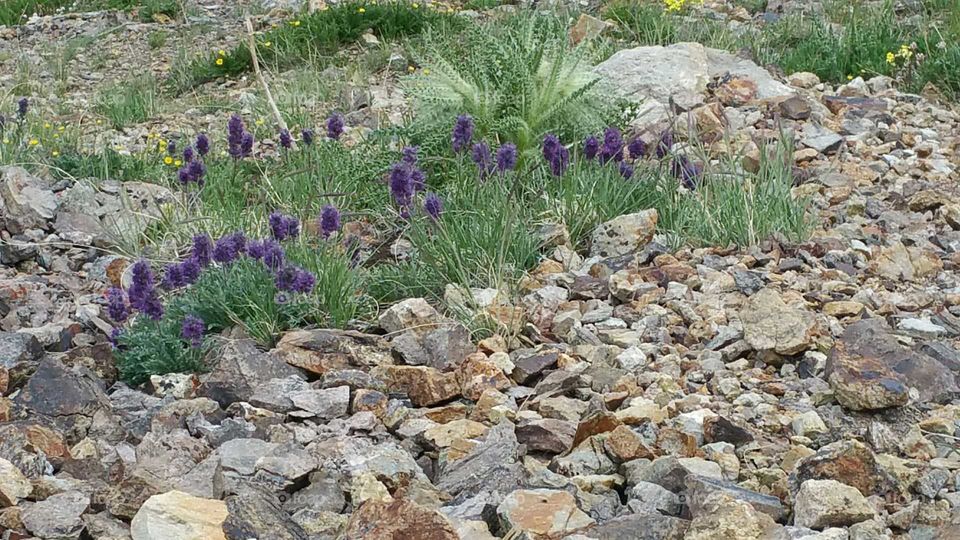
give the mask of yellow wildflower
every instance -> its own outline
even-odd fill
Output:
[[[58,131],[62,132],[65,131],[65,126],[58,126]]]
[[[217,54],[220,56],[225,56],[226,53],[225,52],[223,49],[221,49],[217,51]]]
[[[886,62],[890,64],[894,64],[895,62],[895,58],[896,58],[893,52],[887,52],[886,55]]]
[[[52,125],[51,124],[47,122],[46,124],[45,122],[43,127],[46,129],[51,129],[52,127]]]
[[[182,165],[182,161],[178,159],[179,160],[175,160],[173,164],[174,164],[174,166],[178,167]]]
[[[361,7],[356,11],[359,13],[365,13],[365,8]]]
[[[418,3],[414,3],[411,5],[412,9],[417,9],[419,8],[419,4]]]
[[[97,119],[95,123],[97,124],[95,125],[100,125],[102,124],[102,120],[101,119]]]
[[[61,153],[57,150],[53,150],[51,153],[53,157],[58,157],[60,154]]]
[[[424,68],[422,71],[424,75],[429,75],[430,73],[430,72],[429,68]]]
[[[3,144],[9,144],[10,142],[10,140],[6,138],[5,137],[2,141]]]
[[[264,46],[269,48],[272,44],[272,42],[270,41],[266,41],[265,43],[264,41]]]
[[[60,137],[60,135],[58,134],[53,134],[53,138],[55,139],[59,139]]]
[[[851,80],[853,79],[853,75],[847,75],[847,80]]]
[[[259,118],[255,120],[255,125],[260,126],[264,125],[265,122],[263,118]]]
[[[294,27],[299,27],[301,23],[299,20],[294,20],[296,21],[292,21],[291,24]]]
[[[39,140],[35,138],[29,140],[29,145],[31,146],[35,146],[39,144]]]
[[[217,66],[222,66],[224,62],[224,59],[222,58],[217,58],[215,62]]]
[[[407,71],[411,73],[413,73],[415,70],[414,66],[408,66]]]
[[[170,165],[173,163],[173,159],[171,156],[168,156],[164,157],[163,161],[165,164]]]

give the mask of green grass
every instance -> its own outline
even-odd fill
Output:
[[[20,24],[33,14],[48,15],[53,14],[62,9],[80,12],[112,9],[117,10],[136,10],[141,21],[147,22],[153,20],[154,16],[160,14],[170,17],[175,17],[180,11],[178,0],[3,0],[0,4],[0,25],[15,25]]]
[[[119,130],[131,125],[143,122],[157,115],[159,107],[158,88],[155,78],[151,75],[147,74],[128,81],[99,94],[96,99],[95,112],[107,118],[113,127]]]
[[[455,30],[465,23],[450,13],[436,11],[405,2],[371,3],[351,0],[286,23],[286,24],[257,35],[257,53],[261,64],[277,71],[307,63],[317,66],[330,65],[342,52],[343,47],[357,42],[365,32],[370,31],[382,41],[390,41],[419,34],[427,29],[445,27]],[[221,54],[217,51],[176,65],[169,81],[172,89],[177,92],[183,92],[193,87],[222,77],[237,76],[252,69],[252,60],[248,46],[245,42]]]
[[[948,0],[933,0],[925,4],[925,9],[906,17],[898,17],[889,1],[881,6],[842,2],[829,5],[823,15],[794,14],[754,30],[733,34],[721,22],[704,20],[693,23],[663,11],[660,6],[635,0],[615,2],[604,14],[619,23],[619,37],[643,45],[663,45],[686,41],[697,41],[708,46],[733,51],[750,50],[759,65],[777,65],[786,73],[805,71],[816,73],[822,80],[843,84],[851,76],[889,75],[897,78],[902,89],[915,93],[931,82],[952,98],[960,97],[960,10]],[[895,66],[886,62],[886,52],[897,52],[901,45],[916,43],[914,62],[905,67],[901,61]],[[926,59],[916,64],[921,54]]]

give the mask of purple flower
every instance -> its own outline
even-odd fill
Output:
[[[205,267],[209,265],[211,260],[211,256],[213,249],[213,243],[210,237],[206,234],[198,234],[193,237],[193,244],[191,256],[198,264],[201,267]]]
[[[194,150],[192,146],[187,146],[183,152],[183,160],[185,163],[189,163],[193,161],[194,157]]]
[[[200,156],[206,156],[210,149],[210,143],[209,139],[206,134],[200,133],[196,138],[195,145],[197,152]]]
[[[245,251],[246,243],[246,239],[242,232],[239,231],[222,237],[216,241],[213,251],[213,260],[222,264],[229,264],[236,260],[239,255]]]
[[[583,149],[584,157],[589,160],[593,160],[597,155],[600,149],[600,143],[596,136],[590,135],[584,140],[584,144]]]
[[[263,258],[265,251],[265,242],[257,240],[252,240],[248,242],[246,252],[249,257],[255,260],[259,260]]]
[[[472,152],[472,159],[477,166],[479,171],[480,178],[483,179],[493,170],[495,166],[489,145],[486,142],[482,141],[473,145]]]
[[[198,348],[202,345],[203,337],[206,330],[206,325],[202,319],[194,315],[187,315],[182,322],[181,333],[182,339],[190,343],[191,347]]]
[[[240,157],[249,157],[252,153],[254,142],[254,138],[252,133],[246,132],[243,136],[240,147]]]
[[[629,164],[625,161],[621,161],[619,168],[619,172],[623,178],[628,179],[632,177],[634,173],[634,167]]]
[[[108,341],[109,341],[113,349],[117,349],[119,346],[119,339],[122,334],[121,328],[115,327],[111,329],[111,331],[108,337]]]
[[[409,167],[402,163],[395,163],[392,168],[389,175],[389,185],[391,194],[396,204],[402,208],[406,208],[410,203],[414,192],[414,188],[411,177],[411,172]]]
[[[517,162],[517,148],[515,144],[511,143],[505,143],[499,147],[496,154],[496,168],[501,174],[514,169]]]
[[[190,257],[181,263],[181,274],[184,285],[189,285],[195,283],[199,277],[202,268],[196,258]]]
[[[311,273],[295,266],[290,265],[277,270],[275,277],[275,284],[277,288],[282,291],[303,293],[307,293],[311,291],[315,285],[316,281],[316,277]]]
[[[301,132],[302,142],[306,145],[312,145],[314,141],[314,131],[311,129],[303,129]]]
[[[291,149],[293,144],[293,140],[291,135],[288,129],[281,129],[279,135],[279,141],[281,146],[285,149]]]
[[[185,285],[182,268],[179,264],[170,264],[165,269],[164,275],[160,285],[164,289],[169,291],[183,286]]]
[[[285,261],[285,254],[283,249],[278,242],[271,239],[263,240],[263,250],[262,261],[269,269],[276,270],[282,267]]]
[[[612,127],[608,127],[604,133],[604,141],[599,154],[601,163],[605,164],[611,160],[617,161],[621,161],[623,157],[622,153],[623,147],[623,143],[620,131]]]
[[[272,234],[275,239],[279,241],[283,241],[290,238],[293,238],[299,235],[299,221],[296,217],[284,215],[276,211],[271,213],[268,219]]]
[[[332,113],[327,120],[326,125],[327,137],[333,140],[339,140],[344,131],[344,117],[338,113]]]
[[[429,217],[434,221],[438,221],[443,211],[442,204],[442,200],[436,194],[431,192],[426,195],[424,202],[424,210]]]
[[[410,171],[410,180],[415,192],[419,192],[425,189],[425,173],[420,169],[414,166]]]
[[[696,189],[697,185],[702,177],[703,171],[702,166],[689,160],[685,155],[678,155],[671,161],[671,172],[675,177],[681,181],[682,185],[688,189],[692,190]]]
[[[562,176],[566,169],[569,163],[569,152],[567,148],[563,146],[558,137],[552,133],[545,136],[543,143],[543,154],[550,167],[551,173],[555,176]]]
[[[402,153],[402,157],[401,161],[407,164],[412,167],[418,164],[418,155],[419,147],[415,146],[408,146],[403,149]]]
[[[20,121],[24,120],[25,117],[28,111],[29,103],[27,98],[23,97],[18,100],[17,105],[17,116]]]
[[[176,142],[172,140],[170,140],[167,144],[166,150],[168,155],[173,156],[176,154]]]
[[[341,226],[341,218],[339,210],[332,205],[326,205],[322,208],[319,223],[319,227],[323,238],[326,239],[339,230]]]
[[[453,151],[459,153],[467,149],[472,141],[474,129],[474,125],[472,117],[468,115],[461,115],[457,117],[451,138]]]
[[[670,153],[674,143],[673,133],[669,130],[663,132],[657,144],[656,153],[657,157],[661,159]]]
[[[195,160],[190,162],[187,168],[192,181],[196,182],[199,186],[203,186],[205,181],[204,179],[206,172],[205,164],[199,160]]]
[[[159,320],[163,314],[163,307],[156,293],[154,282],[154,277],[149,265],[146,261],[141,260],[133,265],[132,272],[132,283],[128,292],[128,296],[131,306],[143,313],[152,319]]]
[[[123,323],[129,316],[129,309],[126,303],[126,298],[123,290],[117,287],[111,287],[107,292],[107,309],[109,317],[116,323]]]
[[[229,119],[227,128],[228,134],[227,141],[229,154],[236,159],[243,157],[243,153],[242,148],[246,133],[244,124],[242,119],[238,114],[233,114]]]
[[[630,157],[635,160],[641,159],[645,156],[646,152],[646,144],[638,137],[630,141],[627,147]]]

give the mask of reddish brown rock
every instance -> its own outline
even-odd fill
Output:
[[[390,391],[406,393],[416,407],[430,406],[450,400],[460,395],[461,389],[455,373],[445,373],[431,367],[417,366],[386,365],[375,368],[372,372],[381,379],[385,381]]]
[[[624,423],[613,414],[606,412],[599,412],[580,422],[577,428],[571,447],[576,447],[581,443],[592,436],[612,431]]]
[[[820,449],[816,454],[802,459],[797,463],[795,472],[790,481],[795,492],[804,481],[812,479],[821,480],[835,480],[858,489],[865,496],[887,493],[892,490],[893,484],[890,477],[884,473],[872,451],[860,441],[848,440],[828,445]]]
[[[484,353],[475,353],[468,356],[458,370],[462,394],[465,398],[475,401],[489,388],[502,390],[512,386],[512,382],[506,376],[498,365],[490,361]]]
[[[615,459],[624,462],[642,458],[653,459],[656,457],[656,453],[646,445],[640,437],[628,427],[624,425],[620,425],[608,433],[604,441],[604,447],[608,454]]]

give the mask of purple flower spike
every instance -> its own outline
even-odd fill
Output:
[[[192,146],[187,146],[183,152],[183,160],[185,163],[189,163],[193,161],[195,156],[194,155],[194,150]]]
[[[423,191],[426,187],[425,180],[425,173],[420,169],[416,167],[413,167],[410,172],[410,177],[411,183],[415,192]]]
[[[196,137],[195,145],[197,152],[200,156],[205,156],[209,153],[210,147],[210,143],[209,139],[206,134],[201,133]]]
[[[276,240],[281,241],[299,236],[299,221],[296,217],[284,215],[276,211],[269,215],[268,222],[273,236]]]
[[[389,177],[389,185],[391,194],[396,204],[402,208],[409,206],[414,192],[414,187],[412,181],[409,167],[402,163],[396,163],[391,170]]]
[[[313,129],[302,129],[301,134],[302,142],[306,145],[313,145],[315,135]]]
[[[281,146],[285,149],[291,149],[293,144],[293,140],[289,130],[285,129],[281,129],[279,135],[279,141]]]
[[[23,97],[18,100],[17,105],[17,115],[19,120],[22,121],[25,117],[28,111],[29,106],[29,102],[27,98]]]
[[[263,241],[262,251],[263,249],[262,261],[267,267],[273,270],[276,270],[282,267],[285,261],[285,254],[280,244],[273,240],[269,239]]]
[[[674,144],[674,140],[672,131],[668,130],[662,133],[657,145],[656,154],[660,160],[669,154]]]
[[[254,142],[254,138],[252,133],[246,132],[243,136],[240,147],[240,153],[241,157],[248,157],[252,154]]]
[[[199,263],[195,258],[192,257],[185,260],[181,265],[181,274],[184,285],[189,285],[195,283],[199,277],[201,271],[201,267]]]
[[[326,239],[339,230],[341,226],[341,218],[339,210],[332,205],[327,205],[322,208],[319,223],[319,227],[323,238]]]
[[[434,193],[428,193],[425,198],[424,203],[424,210],[429,217],[434,221],[438,221],[443,211],[442,204],[442,200]]]
[[[234,262],[241,253],[245,252],[246,244],[246,239],[241,231],[224,236],[217,240],[214,246],[213,253],[213,260],[224,265]]]
[[[182,322],[181,333],[182,339],[190,343],[191,347],[198,348],[202,345],[203,337],[206,330],[206,325],[202,319],[194,315],[187,315]]]
[[[583,146],[584,157],[588,160],[593,160],[597,155],[600,149],[600,143],[596,136],[591,135],[587,137],[584,141],[584,148]]]
[[[451,138],[453,151],[456,153],[460,153],[466,150],[469,146],[473,138],[474,126],[472,117],[468,115],[461,115],[457,117]]]
[[[327,137],[333,140],[339,140],[344,131],[344,117],[338,113],[332,113],[326,123]]]
[[[243,152],[242,148],[246,134],[245,127],[242,119],[239,115],[235,114],[229,118],[227,130],[228,134],[227,141],[229,154],[236,159],[243,157]]]
[[[419,147],[415,146],[410,146],[404,148],[402,152],[402,157],[401,161],[411,166],[411,167],[417,165],[418,161],[418,155]]]
[[[131,306],[152,319],[159,320],[163,314],[163,307],[156,293],[153,274],[148,262],[141,260],[133,265],[132,272],[132,283],[128,292],[128,296]]]
[[[165,269],[164,276],[161,282],[161,288],[169,291],[181,287],[185,284],[183,276],[182,267],[178,264],[170,264]]]
[[[566,169],[569,163],[569,152],[567,148],[563,146],[558,137],[552,134],[545,135],[543,146],[543,155],[550,167],[551,173],[555,176],[562,176]]]
[[[639,137],[634,139],[629,143],[627,148],[631,159],[637,160],[641,159],[645,156],[646,152],[646,145]]]
[[[210,237],[206,234],[199,234],[193,237],[193,244],[191,256],[198,264],[201,267],[206,267],[210,264],[212,251],[213,251],[213,243]]]
[[[629,164],[625,161],[621,161],[619,168],[619,172],[624,179],[629,179],[633,176],[634,172],[634,168]]]
[[[605,164],[612,160],[620,162],[623,158],[623,143],[620,131],[612,127],[608,127],[604,133],[604,141],[599,154],[601,163]]]
[[[516,167],[517,159],[517,148],[515,144],[511,143],[505,143],[498,148],[496,155],[496,166],[498,171],[502,174]]]
[[[126,297],[122,289],[115,287],[111,287],[107,292],[107,308],[109,317],[116,323],[123,323],[129,316],[129,309],[126,303]]]
[[[173,156],[176,154],[176,142],[172,140],[170,140],[167,144],[166,150],[168,155]]]
[[[481,180],[486,178],[489,173],[493,170],[495,166],[489,145],[486,142],[482,141],[473,145],[472,152],[472,158],[478,168]]]
[[[305,294],[312,291],[316,283],[316,276],[310,272],[299,268],[295,274],[292,285],[292,291]]]

